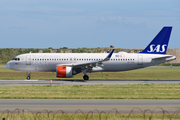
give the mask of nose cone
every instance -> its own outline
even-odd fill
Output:
[[[10,63],[8,62],[7,61],[6,66],[9,70],[10,68]]]

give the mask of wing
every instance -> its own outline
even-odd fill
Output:
[[[109,61],[114,51],[114,48],[107,56],[106,58],[100,60],[83,63],[73,64],[59,64],[56,66],[64,66],[73,67],[73,69],[74,69],[79,73],[85,70],[90,70],[94,67],[97,66],[101,66],[103,62],[108,61]]]

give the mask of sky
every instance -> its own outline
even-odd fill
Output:
[[[180,48],[180,0],[0,0],[0,48],[47,48],[51,47],[56,49],[64,47],[73,48],[87,48],[108,47],[112,45],[119,48],[145,48],[164,26],[173,26],[173,27],[168,48]]]

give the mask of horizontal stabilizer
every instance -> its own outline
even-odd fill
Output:
[[[173,57],[175,56],[170,55],[166,55],[168,56],[164,56],[153,58],[152,60],[164,59]]]

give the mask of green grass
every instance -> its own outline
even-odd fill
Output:
[[[1,113],[0,115],[0,119],[2,120],[2,118],[6,118],[8,120],[12,120],[10,119],[17,120],[52,120],[141,120],[145,119],[146,120],[151,119],[156,120],[163,119],[167,120],[174,119],[180,119],[180,114],[174,114],[176,115],[170,114],[151,114],[122,114],[118,113],[118,114],[107,113],[97,114],[92,113],[86,114],[80,113],[74,114],[76,113],[63,113],[63,114],[59,112],[60,113],[40,113],[42,112],[36,113],[13,113],[9,112],[11,113]]]
[[[51,85],[45,86],[4,86],[0,87],[0,99],[180,99],[180,84],[136,84],[134,85],[83,85],[63,86],[49,86]]]
[[[180,80],[180,67],[174,67],[170,68],[169,66],[153,66],[151,67],[129,71],[117,72],[105,72],[101,73],[101,72],[92,73],[88,73],[90,80]],[[32,72],[31,75],[31,79],[44,79],[63,80],[83,80],[82,76],[84,75],[81,73],[74,76],[72,77],[74,78],[56,78],[56,73],[48,72]],[[26,79],[27,73],[27,72],[16,71],[7,69],[5,66],[0,66],[0,79]]]
[[[42,120],[46,119],[44,120],[139,120],[139,119],[143,120],[154,119],[152,120],[163,119],[167,120],[174,119],[180,119],[180,114],[161,114],[126,114],[119,114],[121,113],[115,114],[111,113],[107,114],[108,113],[96,114],[92,113],[86,114],[80,113],[74,114],[76,113],[48,113],[40,113],[42,112],[36,113],[13,113],[9,112],[11,113],[1,113],[0,115],[0,119],[5,118],[8,120]]]

